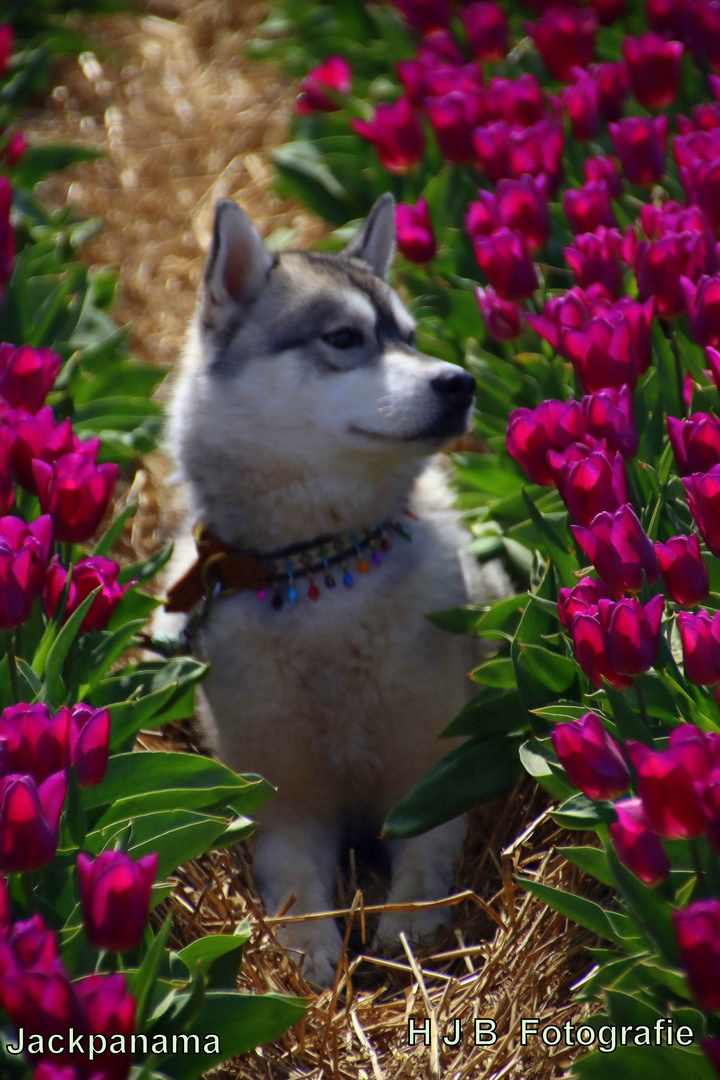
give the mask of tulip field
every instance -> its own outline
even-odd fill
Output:
[[[594,1007],[587,1022],[593,1030],[672,1019],[693,1029],[692,1045],[640,1036],[604,1055],[601,1042],[574,1060],[572,1076],[710,1077],[720,1072],[720,405],[720,4],[709,0],[543,0],[454,3],[449,0],[395,0],[394,5],[279,0],[248,50],[251,57],[275,57],[300,81],[292,139],[273,154],[280,191],[295,195],[338,229],[324,242],[330,249],[379,194],[390,189],[398,199],[396,284],[415,302],[421,351],[466,365],[477,379],[476,448],[454,455],[458,490],[479,559],[501,556],[513,572],[518,593],[487,608],[444,611],[430,616],[450,632],[476,634],[497,650],[472,676],[483,689],[444,733],[470,737],[414,788],[386,822],[390,836],[418,832],[513,784],[515,756],[557,802],[551,817],[587,839],[564,853],[605,887],[603,903],[524,878],[523,886],[603,940],[575,993]]]

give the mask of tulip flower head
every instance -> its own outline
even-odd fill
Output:
[[[82,852],[78,856],[77,865],[83,921],[89,939],[96,948],[120,952],[135,948],[141,940],[146,926],[149,912],[152,886],[157,872],[158,856],[154,853],[135,861],[121,851],[106,851],[93,860]]]
[[[341,94],[350,94],[352,87],[352,74],[349,63],[342,56],[334,55],[329,57],[310,71],[300,84],[300,93],[295,105],[295,111],[300,115],[318,111],[332,112],[340,108],[325,91],[329,89]]]
[[[58,458],[51,464],[36,459],[33,463],[33,470],[41,507],[52,519],[56,539],[64,543],[83,542],[90,539],[96,530],[111,498],[117,477],[118,467],[113,463],[95,465],[82,454],[72,453]]]
[[[372,121],[353,119],[350,124],[354,131],[373,144],[377,152],[380,162],[390,173],[404,173],[421,160],[425,146],[425,135],[420,119],[413,110],[407,97],[402,97],[393,104],[381,103],[377,106]]]
[[[684,605],[693,605],[701,602],[707,598],[709,591],[709,577],[707,568],[702,560],[698,535],[694,533],[689,536],[683,535],[672,537],[666,543],[656,542],[655,549],[664,586],[667,592],[676,603]]]
[[[625,504],[613,513],[603,511],[595,517],[588,528],[573,525],[572,530],[580,546],[595,567],[603,581],[618,594],[626,592],[639,592],[643,584],[643,576],[650,582],[657,580],[659,571],[657,557],[652,543],[645,533],[630,504]]]
[[[572,784],[583,792],[588,798],[596,800],[613,800],[626,791],[630,785],[630,775],[619,744],[610,736],[598,715],[590,712],[571,723],[559,723],[551,734],[552,745]]]
[[[415,205],[398,203],[395,210],[396,240],[399,251],[410,261],[416,263],[427,263],[435,256],[437,248],[427,202],[424,198],[420,198]]]
[[[52,521],[48,515],[42,515],[29,524],[16,517],[8,516],[0,518],[0,630],[11,629],[21,624],[29,617],[33,602],[42,593],[53,535]]]
[[[99,556],[78,561],[73,567],[71,581],[66,600],[63,622],[67,620],[91,593],[100,586],[100,591],[93,601],[80,626],[81,633],[105,628],[120,600],[134,582],[120,586],[117,580],[121,568],[114,562]],[[44,594],[44,605],[49,616],[53,616],[65,588],[67,577],[67,572],[55,555],[48,566]]]
[[[684,910],[673,911],[673,920],[681,964],[685,971],[692,995],[702,1008],[712,1012],[720,1010],[720,981],[718,974],[720,963],[720,899],[695,900]]]
[[[38,786],[32,776],[19,774],[9,774],[0,779],[0,870],[15,872],[35,870],[50,863],[55,856],[57,848],[59,823],[67,788],[67,777],[65,772],[56,772]]]
[[[611,838],[621,862],[646,884],[653,887],[661,883],[667,877],[671,864],[659,838],[649,827],[640,798],[632,798],[616,803],[617,821],[611,824],[609,828]]]

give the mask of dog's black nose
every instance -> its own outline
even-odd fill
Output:
[[[445,405],[451,408],[464,409],[471,405],[475,393],[476,382],[473,376],[462,370],[458,370],[436,376],[431,382],[431,386],[440,397]]]

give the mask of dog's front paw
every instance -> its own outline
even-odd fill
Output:
[[[402,948],[399,937],[403,931],[411,944],[420,946],[428,943],[435,935],[439,928],[450,920],[450,908],[432,908],[419,910],[415,912],[386,912],[381,917],[372,944],[373,950],[385,954],[397,954]]]
[[[302,963],[301,972],[307,981],[325,987],[333,985],[337,966],[342,949],[342,937],[335,923],[331,920],[295,924],[279,934],[282,943],[298,964]]]

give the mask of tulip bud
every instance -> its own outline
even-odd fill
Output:
[[[573,617],[571,625],[571,635],[577,660],[582,670],[594,685],[602,687],[604,678],[619,691],[631,685],[633,679],[616,671],[609,661],[607,654],[607,645],[599,615],[599,607],[596,611],[590,608],[586,612],[578,611]]]
[[[684,910],[674,910],[673,917],[681,964],[685,971],[692,995],[702,1008],[710,1012],[720,1010],[720,981],[717,976],[720,963],[720,899],[696,900]]]
[[[403,203],[397,204],[395,214],[397,246],[402,255],[410,261],[416,263],[427,263],[435,256],[437,248],[427,202],[424,198],[420,198],[414,206]]]
[[[637,773],[637,789],[650,827],[659,835],[667,839],[700,837],[705,831],[705,822],[695,784],[706,780],[710,771],[712,746],[698,729],[691,725],[682,725],[673,731],[668,742],[668,749],[661,751],[653,751],[643,744],[628,740],[627,749]]]
[[[573,138],[579,142],[586,141],[597,136],[599,128],[599,110],[597,81],[589,76],[585,76],[563,90],[561,96],[562,103],[570,120]]]
[[[64,771],[51,774],[39,787],[31,776],[10,774],[0,779],[0,869],[13,872],[20,872],[38,869],[53,861],[57,849],[59,822],[67,787],[67,779]]]
[[[573,245],[564,249],[565,257],[575,277],[577,284],[583,289],[597,282],[602,284],[613,295],[617,295],[621,290],[623,281],[622,250],[622,237],[617,229],[600,226],[594,232],[581,234],[575,237]]]
[[[676,99],[683,48],[679,41],[668,41],[654,33],[648,32],[636,37],[626,36],[623,41],[623,54],[627,64],[633,91],[639,102],[647,109],[665,109]]]
[[[350,94],[352,87],[352,72],[347,60],[340,56],[333,55],[311,70],[300,84],[300,93],[295,105],[295,111],[302,115],[316,111],[333,112],[340,108],[325,91],[326,87],[340,94]]]
[[[490,285],[485,289],[476,286],[476,296],[488,335],[495,340],[510,340],[520,335],[523,329],[524,317],[522,308],[515,302],[502,300]]]
[[[96,466],[82,454],[73,453],[57,458],[51,465],[37,459],[32,464],[41,507],[52,518],[56,539],[64,543],[83,542],[91,538],[98,526],[112,495],[119,468],[113,462]]]
[[[0,716],[0,740],[4,740],[6,751],[6,773],[31,774],[37,784],[42,784],[51,774],[63,771],[68,764],[69,730],[67,718],[59,714],[53,718],[46,705],[41,703],[31,704],[21,703],[5,709]]]
[[[18,347],[5,343],[0,345],[0,396],[15,408],[24,409],[31,413],[37,413],[54,383],[61,365],[61,358],[46,348],[35,349],[25,345]]]
[[[670,870],[669,860],[660,840],[649,828],[641,800],[637,798],[631,798],[617,803],[615,807],[618,820],[610,825],[609,829],[611,838],[621,862],[646,884],[652,887],[657,885],[666,878]]]
[[[644,574],[649,582],[654,582],[658,576],[658,562],[652,543],[645,533],[630,504],[625,504],[613,513],[601,512],[592,521],[588,528],[573,525],[572,530],[578,542],[605,582],[620,595],[625,591],[638,592],[642,587]]]
[[[563,208],[573,233],[592,233],[600,226],[613,227],[617,224],[610,200],[610,194],[607,181],[603,180],[598,183],[587,183],[579,190],[567,189],[563,199]]]
[[[583,397],[581,404],[583,411],[586,431],[595,438],[605,440],[609,452],[619,452],[626,458],[633,457],[638,451],[638,434],[633,411],[631,390],[626,384],[618,388],[607,388]]]
[[[551,734],[552,745],[572,784],[592,800],[613,800],[626,791],[630,785],[630,775],[619,744],[608,733],[598,715],[590,712],[572,723],[559,723]]]
[[[474,244],[475,252],[478,262],[489,283],[502,299],[510,301],[519,300],[531,295],[538,286],[537,274],[522,234],[503,228],[494,233],[491,237],[477,239]]]
[[[659,116],[653,119],[646,117],[632,117],[609,124],[609,130],[615,151],[620,160],[624,176],[631,184],[646,185],[658,182],[662,177],[665,170],[665,159],[668,122],[666,116]]]
[[[508,45],[508,27],[506,15],[496,2],[476,2],[471,4],[460,14],[473,56],[480,61],[496,61],[504,58]]]
[[[535,42],[537,49],[552,77],[562,82],[568,82],[574,67],[586,68],[592,62],[597,26],[597,17],[593,11],[563,11],[552,9],[534,23],[526,23],[526,30]]]
[[[444,28],[448,25],[450,18],[450,8],[448,0],[392,0],[408,25],[423,34]]]
[[[655,662],[659,646],[660,629],[665,603],[664,597],[655,596],[644,606],[636,599],[622,599],[615,602],[608,600],[599,600],[598,612],[607,654],[607,660],[613,670],[621,675],[633,677],[647,671]]]
[[[532,482],[546,486],[552,485],[555,479],[547,461],[548,451],[552,449],[563,451],[568,445],[583,438],[583,421],[580,404],[573,400],[563,402],[551,399],[543,402],[535,409],[519,408],[510,414],[507,432],[507,445],[509,453],[522,465]]]
[[[680,612],[678,616],[678,625],[682,648],[685,676],[694,683],[711,686],[720,682],[720,612],[713,616],[703,610],[696,613]]]
[[[720,346],[720,275],[712,277],[703,274],[695,284],[687,278],[681,276],[681,283],[685,297],[693,337],[700,346]]]
[[[702,537],[712,554],[720,557],[720,463],[709,469],[706,473],[697,472],[683,479],[683,484],[686,490],[690,510]]]
[[[628,501],[624,460],[619,453],[612,455],[599,451],[593,451],[585,460],[565,463],[556,479],[560,494],[568,509],[572,523],[588,527],[596,515],[602,511],[615,511]]]
[[[521,180],[500,180],[497,185],[495,194],[497,215],[501,225],[511,230],[515,230],[522,233],[529,251],[535,251],[543,246],[549,235],[550,223],[547,199],[532,179],[526,177]]]
[[[82,703],[61,709],[57,716],[66,715],[68,720],[68,741],[70,760],[76,771],[80,788],[86,788],[99,784],[106,774],[109,754],[110,716],[108,709],[96,709]]]
[[[141,941],[148,919],[152,887],[157,870],[158,856],[154,853],[135,861],[121,851],[106,851],[94,859],[82,853],[78,855],[77,866],[83,922],[89,939],[96,948],[119,952],[127,951],[136,947]]]
[[[30,614],[33,602],[42,593],[53,534],[51,517],[44,515],[27,524],[17,517],[9,516],[0,518],[0,630],[11,629],[26,621]]]
[[[613,599],[612,594],[604,582],[584,576],[578,584],[572,588],[560,588],[558,596],[558,610],[561,624],[570,630],[575,615],[579,612],[591,614],[597,614],[599,598]]]
[[[393,104],[381,103],[377,106],[372,121],[356,119],[350,120],[353,130],[374,145],[381,164],[392,173],[404,173],[421,160],[424,152],[425,137],[422,125],[406,97],[402,97]]]
[[[665,589],[676,603],[686,605],[694,605],[706,599],[709,592],[709,578],[708,571],[701,557],[699,537],[694,533],[689,536],[682,535],[673,537],[664,543],[658,542],[654,545]]]

